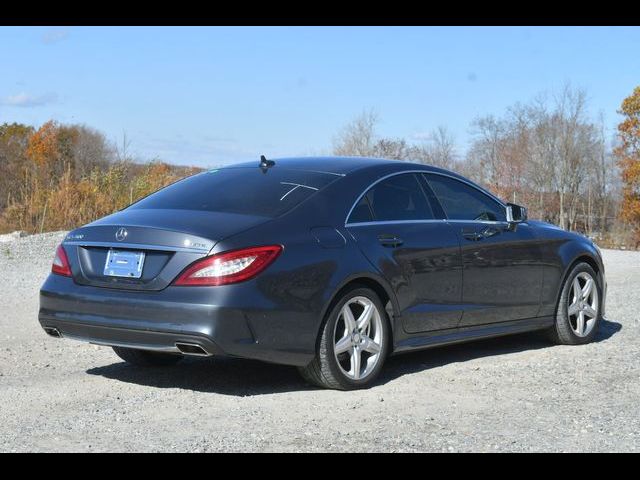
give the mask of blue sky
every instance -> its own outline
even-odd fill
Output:
[[[558,89],[566,82],[588,90],[592,114],[602,111],[612,134],[619,117],[615,114],[623,98],[640,84],[640,28],[609,27],[476,27],[377,27],[199,28],[73,27],[1,28],[0,33],[0,122],[23,122],[38,126],[50,118],[63,122],[86,124],[102,131],[111,140],[120,140],[126,131],[133,152],[143,158],[157,157],[175,163],[211,166],[256,158],[262,153],[271,157],[330,153],[332,140],[340,128],[365,109],[374,109],[380,117],[379,134],[418,141],[438,125],[446,125],[456,138],[459,153],[464,155],[471,137],[470,122],[478,115],[503,113],[506,107],[519,101],[526,102],[540,92]]]

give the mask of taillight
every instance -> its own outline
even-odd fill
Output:
[[[72,275],[68,258],[64,249],[62,245],[59,245],[56,250],[51,270],[55,274],[71,277]]]
[[[198,260],[185,269],[174,282],[174,285],[183,286],[217,286],[246,281],[256,276],[270,265],[282,251],[282,247],[278,245],[255,247],[225,252]]]

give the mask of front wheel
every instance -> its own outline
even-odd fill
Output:
[[[368,387],[379,374],[388,352],[389,336],[389,329],[386,311],[375,292],[367,288],[358,287],[347,291],[330,311],[323,326],[316,356],[310,364],[299,369],[303,377],[308,381],[321,387],[345,390]]]
[[[549,331],[549,336],[554,343],[569,345],[586,344],[594,339],[601,319],[601,310],[602,288],[599,282],[599,277],[590,265],[586,263],[579,263],[570,272],[563,286],[556,314],[556,323]]]

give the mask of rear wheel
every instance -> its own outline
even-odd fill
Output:
[[[579,263],[572,270],[565,281],[556,312],[556,323],[549,331],[549,336],[554,343],[571,345],[584,344],[592,341],[596,334],[601,318],[600,300],[602,296],[602,289],[599,283],[598,276],[591,266],[586,263]]]
[[[303,377],[309,382],[323,387],[343,390],[361,388],[369,386],[380,372],[388,352],[389,330],[386,312],[376,293],[369,289],[359,287],[346,292],[329,313],[324,323],[316,356],[310,364],[299,369]]]
[[[138,366],[167,366],[174,365],[182,359],[182,355],[173,354],[148,351],[122,347],[112,347],[114,351],[121,359],[130,364]]]

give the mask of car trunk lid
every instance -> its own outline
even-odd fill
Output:
[[[160,290],[167,287],[183,269],[196,260],[207,255],[219,240],[269,220],[266,217],[205,211],[169,210],[164,209],[144,210],[127,209],[111,215],[69,233],[63,243],[68,255],[75,283],[83,285],[134,290]],[[120,263],[122,268],[108,268],[107,261]],[[134,268],[136,262],[141,262],[141,272]],[[134,263],[129,271],[127,262]]]

